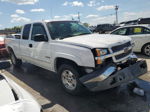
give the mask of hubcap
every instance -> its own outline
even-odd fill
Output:
[[[144,51],[146,55],[150,56],[150,44],[146,46],[145,47]]]
[[[74,90],[76,87],[77,82],[75,77],[73,73],[69,70],[66,70],[62,72],[62,77],[61,75],[63,85],[68,89],[70,90]]]

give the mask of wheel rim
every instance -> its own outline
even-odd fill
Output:
[[[74,90],[76,88],[77,82],[75,77],[73,73],[69,70],[65,70],[62,72],[61,79],[62,77],[62,82],[65,87],[70,90]]]
[[[147,45],[146,45],[144,49],[144,53],[149,56],[150,56],[150,44],[149,44]]]

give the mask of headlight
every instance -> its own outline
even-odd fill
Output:
[[[97,64],[102,64],[103,60],[104,61],[101,56],[107,55],[109,53],[108,50],[109,49],[95,49],[96,63]]]
[[[96,49],[96,56],[99,56],[97,57],[102,56],[103,56],[107,54],[108,54],[108,49]]]

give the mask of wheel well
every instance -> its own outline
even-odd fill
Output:
[[[143,49],[145,45],[150,44],[150,42],[149,42],[145,44],[144,44],[141,49],[141,52],[143,52]]]
[[[12,53],[13,51],[14,50],[10,47],[7,48],[8,50],[9,55],[11,51]]]
[[[13,51],[11,47],[8,47],[8,51],[11,52],[9,51]]]
[[[68,59],[62,58],[57,58],[55,62],[55,69],[57,72],[59,68],[62,64],[66,63],[64,64],[70,64],[75,66],[79,66],[73,61]]]

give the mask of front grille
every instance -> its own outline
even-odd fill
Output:
[[[122,50],[126,47],[130,47],[131,45],[131,43],[129,42],[116,46],[112,47],[112,51],[115,52]]]
[[[129,55],[132,51],[133,50],[129,50],[128,52],[117,55],[115,57],[117,60],[125,57]]]

